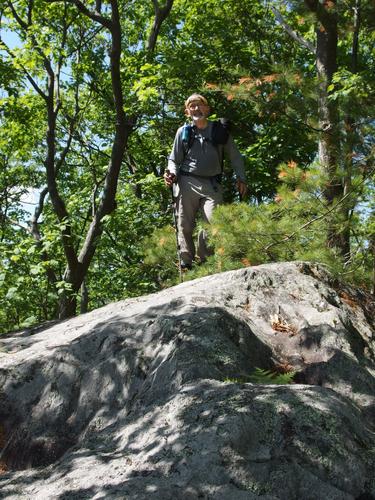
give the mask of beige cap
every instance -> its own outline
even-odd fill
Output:
[[[189,96],[185,102],[185,108],[187,108],[191,102],[196,101],[201,101],[204,105],[208,106],[208,102],[206,98],[203,96],[199,94],[191,94],[193,95]]]

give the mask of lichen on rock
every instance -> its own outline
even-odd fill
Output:
[[[155,294],[113,304],[35,332],[21,332],[0,337],[0,473],[1,499],[53,498],[210,499],[342,499],[375,498],[374,466],[375,462],[375,371],[374,302],[360,291],[343,286],[322,267],[308,263],[294,262],[264,265],[215,275],[182,284]],[[266,371],[296,371],[292,384],[280,385],[245,382],[256,368]]]

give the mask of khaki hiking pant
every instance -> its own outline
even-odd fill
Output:
[[[195,255],[195,247],[193,239],[193,233],[196,223],[198,212],[201,211],[205,222],[210,222],[214,208],[223,202],[222,186],[216,179],[185,175],[180,175],[178,179],[179,192],[177,196],[176,204],[176,208],[178,219],[178,236],[181,260],[185,264],[191,265]],[[205,261],[208,256],[212,253],[207,244],[207,236],[205,231],[200,231],[198,237],[197,254],[201,261]]]

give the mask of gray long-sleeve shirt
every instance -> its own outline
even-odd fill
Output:
[[[205,177],[209,177],[221,174],[222,170],[222,161],[224,153],[228,157],[237,178],[245,182],[245,172],[243,159],[230,134],[226,145],[214,145],[211,140],[213,122],[209,121],[207,127],[204,129],[193,128],[194,140],[190,148],[183,144],[182,135],[183,126],[178,129],[175,138],[173,146],[168,162],[168,168],[170,172],[177,175],[180,170],[199,176]]]

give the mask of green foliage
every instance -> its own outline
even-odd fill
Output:
[[[279,385],[285,385],[292,384],[296,372],[292,371],[284,373],[278,373],[270,370],[266,370],[256,367],[254,371],[251,375],[245,377],[237,378],[228,378],[223,381],[230,383],[252,383],[256,384]]]
[[[155,278],[157,283],[164,288],[178,283],[178,259],[176,255],[176,233],[173,225],[168,225],[154,231],[151,236],[145,239],[144,244],[145,259],[144,262],[150,272]]]
[[[10,324],[14,329],[30,326],[50,318],[49,313],[56,306],[57,294],[57,284],[52,285],[47,281],[46,268],[58,263],[42,261],[38,247],[30,238],[21,237],[21,229],[14,233],[12,241],[10,239],[1,241],[0,250],[2,257],[0,265],[0,333],[8,331]]]
[[[154,245],[153,241],[148,242],[148,237],[159,227],[165,226],[170,214],[162,209],[164,202],[165,190],[162,180],[153,174],[149,174],[134,183],[128,181],[120,186],[117,195],[117,210],[105,220],[105,229],[98,249],[98,253],[90,269],[87,281],[92,307],[96,307],[121,298],[136,296],[155,291],[158,287],[157,274],[157,267],[147,262],[147,251],[148,245]]]
[[[214,213],[211,224],[206,227],[210,243],[216,252],[203,265],[195,267],[185,275],[185,279],[192,279],[219,272],[266,263],[299,260],[325,264],[333,273],[369,290],[372,284],[372,260],[369,245],[374,233],[373,217],[366,212],[361,224],[355,220],[351,221],[356,228],[352,260],[346,261],[326,244],[328,221],[333,220],[339,226],[345,227],[337,212],[342,206],[338,202],[334,211],[326,205],[322,198],[322,186],[326,180],[321,175],[319,169],[312,167],[306,171],[293,162],[279,166],[279,189],[273,201],[259,205],[249,205],[245,203],[237,203],[218,206]],[[152,236],[152,243],[148,247],[148,261],[164,270],[160,280],[165,285],[176,277],[176,270],[167,264],[173,257],[173,242],[172,233],[168,242],[168,252],[156,242],[164,241],[162,233],[158,232]]]
[[[345,277],[370,288],[374,234],[373,196],[374,132],[374,109],[373,4],[363,1],[357,67],[352,68],[353,18],[349,4],[338,5],[339,35],[338,70],[333,79],[330,98],[339,104],[343,147],[337,152],[341,178],[350,178],[351,194],[330,213],[322,198],[324,179],[315,160],[318,134],[317,98],[314,55],[290,38],[270,14],[268,3],[249,0],[195,1],[175,0],[172,11],[162,25],[154,52],[147,51],[147,41],[154,18],[153,3],[136,0],[130,3],[119,0],[122,32],[121,73],[125,114],[137,120],[123,162],[116,199],[118,208],[104,220],[104,229],[86,279],[91,308],[126,297],[147,293],[178,282],[175,236],[168,192],[160,181],[177,127],[184,122],[183,101],[193,90],[207,94],[216,116],[228,116],[234,124],[233,133],[245,160],[251,199],[238,204],[230,170],[226,169],[225,194],[227,205],[219,208],[208,231],[215,253],[205,265],[197,266],[185,275],[185,279],[264,262],[300,259],[324,262]],[[115,124],[109,60],[110,41],[108,32],[83,15],[70,2],[29,2],[21,0],[13,3],[20,18],[31,23],[23,30],[7,4],[2,7],[2,36],[0,70],[0,255],[0,332],[56,317],[58,298],[68,285],[63,279],[67,261],[61,242],[61,232],[66,223],[71,226],[73,242],[78,252],[104,189],[104,175],[109,164]],[[56,166],[58,188],[69,213],[69,219],[59,224],[48,195],[45,199],[36,234],[29,223],[34,207],[25,203],[47,185],[45,173],[47,118],[44,101],[30,81],[30,76],[42,91],[46,90],[46,61],[55,72],[61,67],[56,138]],[[291,27],[308,41],[315,42],[315,17],[306,11],[304,2],[276,2]],[[351,232],[351,257],[346,264],[325,246],[327,223]],[[110,6],[102,3],[102,14],[108,17]],[[16,42],[7,44],[10,32]],[[95,8],[95,2],[90,0],[86,6]],[[354,126],[348,126],[348,113]]]

